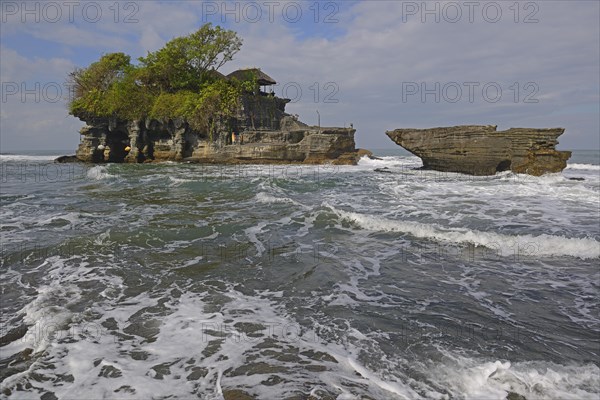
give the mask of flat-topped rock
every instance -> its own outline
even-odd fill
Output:
[[[539,176],[543,174],[561,172],[572,153],[568,151],[559,151],[554,148],[558,143],[557,138],[564,132],[563,128],[538,129],[532,128],[513,128],[503,131],[496,131],[497,126],[465,125],[461,126],[423,129],[397,129],[386,133],[394,142],[422,159],[424,168],[441,171],[463,173],[473,175],[492,175],[498,172],[510,170],[514,172]]]

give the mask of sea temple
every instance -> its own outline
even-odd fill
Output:
[[[195,126],[184,118],[178,117],[161,119],[151,118],[129,120],[111,116],[76,115],[88,124],[81,129],[81,141],[76,154],[77,160],[94,163],[110,162],[119,163],[123,162],[136,163],[167,160],[206,163],[298,163],[317,164],[322,163],[345,164],[355,164],[364,152],[356,150],[354,138],[355,128],[309,126],[285,111],[286,104],[291,100],[277,97],[272,88],[276,81],[258,68],[238,69],[226,76],[214,70],[210,70],[211,80],[227,82],[254,81],[254,86],[251,91],[242,91],[230,115],[213,118],[205,128]]]

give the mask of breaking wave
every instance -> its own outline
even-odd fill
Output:
[[[331,207],[334,212],[341,218],[355,222],[362,228],[368,230],[406,233],[415,237],[450,243],[470,243],[476,246],[484,246],[496,250],[498,255],[512,255],[519,248],[525,250],[529,255],[550,256],[569,256],[584,259],[596,258],[600,257],[600,242],[591,238],[570,238],[545,234],[537,235],[510,235],[466,229],[449,229],[430,224],[408,221],[398,221],[376,216],[345,211]]]
[[[568,164],[566,168],[567,169],[581,170],[585,170],[600,171],[600,165],[588,164],[583,164],[576,163],[572,164]]]

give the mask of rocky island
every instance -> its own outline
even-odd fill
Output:
[[[497,131],[497,126],[468,125],[467,126],[444,127],[425,129],[397,129],[386,133],[394,142],[423,160],[423,168],[446,172],[454,172],[475,175],[493,175],[497,172],[508,171],[539,176],[546,173],[561,172],[566,166],[571,155],[570,151],[559,151],[554,148],[558,143],[557,138],[564,132],[563,128],[540,129],[526,128],[513,128],[503,131]]]
[[[369,152],[356,150],[354,138],[355,129],[345,128],[307,126],[296,117],[285,113],[285,105],[289,100],[262,94],[242,94],[239,107],[234,115],[225,122],[220,120],[214,125],[212,135],[194,127],[184,118],[126,120],[113,117],[91,117],[86,120],[87,125],[80,130],[82,137],[76,155],[77,160],[91,163],[114,162],[127,162],[134,163],[158,161],[177,161],[207,163],[297,163],[318,164],[322,163],[343,164],[356,164],[360,156]]]
[[[169,160],[208,163],[310,163],[356,164],[360,156],[369,152],[355,149],[354,128],[316,127],[302,123],[298,118],[285,112],[286,104],[291,100],[276,97],[273,91],[268,89],[277,82],[258,68],[239,69],[226,76],[217,71],[241,48],[241,42],[236,33],[206,24],[190,36],[175,38],[157,51],[139,59],[139,65],[131,65],[129,56],[122,53],[109,53],[86,68],[78,69],[71,73],[68,82],[74,97],[69,105],[70,113],[87,123],[80,131],[81,140],[75,157],[61,157],[58,162],[77,161],[94,163],[111,162],[123,162],[136,163]]]

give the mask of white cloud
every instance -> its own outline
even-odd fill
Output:
[[[148,52],[154,51],[160,48],[164,45],[165,41],[159,35],[153,27],[149,26],[143,30],[141,35],[140,42],[141,48]]]
[[[62,86],[67,73],[74,68],[74,64],[69,60],[62,58],[27,58],[18,54],[15,50],[1,46],[0,50],[2,54],[0,61],[0,80],[2,84],[2,90],[0,122],[0,146],[3,152],[7,149],[55,149],[70,148],[74,149],[78,140],[76,134],[82,123],[74,118],[67,115],[66,104],[64,100],[60,99],[59,95],[67,95]]]
[[[288,111],[300,114],[308,123],[315,123],[318,108],[326,125],[353,123],[358,128],[357,141],[363,147],[393,146],[384,134],[386,129],[408,126],[418,127],[470,123],[490,123],[502,126],[564,126],[567,130],[562,142],[576,147],[596,143],[599,128],[598,115],[589,106],[600,102],[599,2],[539,2],[538,24],[514,23],[506,2],[502,21],[495,24],[488,23],[479,16],[473,24],[464,19],[459,23],[421,23],[418,15],[402,20],[402,2],[356,2],[336,16],[340,22],[335,27],[335,35],[326,38],[310,34],[310,30],[323,28],[306,22],[291,26],[276,22],[242,23],[232,26],[244,39],[242,50],[233,62],[222,69],[226,73],[239,67],[258,66],[281,83],[298,82],[304,92],[301,101],[288,106]],[[64,28],[52,34],[39,27],[35,34],[73,48],[86,41],[100,52],[125,51],[136,57],[157,48],[173,37],[191,32],[202,23],[201,4],[196,2],[155,3],[143,1],[136,16],[137,24],[116,24],[110,21]],[[466,100],[467,92],[459,103],[433,103],[431,95],[424,104],[414,95],[408,103],[402,100],[402,82],[426,82],[430,88],[434,83],[497,82],[503,90],[502,100],[497,103],[486,102],[479,92],[473,104]],[[12,49],[2,48],[3,59],[11,58],[5,74],[3,62],[2,76],[58,76],[63,77],[70,61],[63,59],[25,59]],[[323,103],[325,92],[323,85],[331,80],[339,86],[338,104]],[[527,104],[522,101],[527,92],[522,88],[528,81],[539,85],[538,104]],[[314,103],[311,85],[318,81],[321,90],[319,102]],[[512,101],[514,93],[510,88],[516,81],[520,84],[519,102]],[[64,119],[64,109],[43,118]],[[308,35],[297,33],[308,29]]]
[[[0,51],[3,55],[0,59],[0,80],[3,82],[19,82],[32,80],[38,82],[56,82],[50,79],[61,75],[65,76],[68,71],[74,67],[73,61],[63,58],[51,58],[49,59],[36,57],[32,59],[26,58],[13,49],[2,46],[0,46]]]

